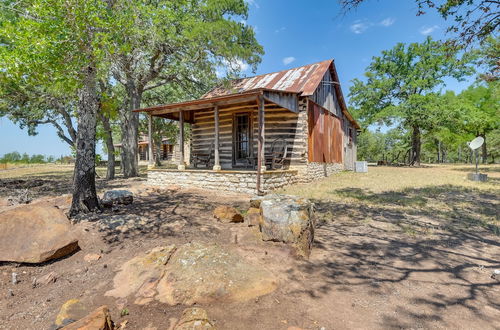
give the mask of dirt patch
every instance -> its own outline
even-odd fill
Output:
[[[80,299],[91,311],[106,303],[109,307],[113,319],[117,324],[127,320],[127,329],[142,329],[149,326],[167,330],[173,318],[178,320],[186,306],[169,306],[156,301],[142,307],[126,300],[104,296],[113,286],[113,279],[124,262],[157,246],[180,245],[191,242],[214,243],[233,249],[244,258],[267,267],[278,276],[279,287],[270,294],[245,302],[221,302],[201,304],[218,329],[287,329],[294,326],[306,329],[358,329],[445,328],[496,329],[500,316],[500,280],[491,276],[494,269],[500,269],[500,239],[497,233],[499,212],[499,189],[494,184],[471,186],[456,181],[465,174],[459,170],[424,168],[391,172],[392,177],[402,177],[400,186],[393,182],[384,188],[383,183],[389,181],[386,167],[378,171],[371,168],[367,176],[343,173],[310,186],[299,186],[297,194],[310,194],[315,200],[321,225],[316,231],[314,246],[309,260],[294,259],[287,245],[262,241],[256,228],[242,223],[225,224],[215,220],[211,212],[216,206],[231,205],[244,212],[249,206],[248,196],[199,190],[173,189],[158,189],[146,186],[142,181],[118,180],[109,186],[130,189],[135,193],[133,204],[114,207],[74,225],[82,250],[64,259],[36,266],[9,264],[0,264],[0,329],[49,329],[63,303],[70,299]],[[20,282],[15,285],[11,283],[11,272],[17,272]],[[50,281],[33,281],[53,273]],[[101,255],[97,260],[83,257],[89,254]],[[68,197],[60,197],[58,203],[67,205]],[[442,173],[451,175],[451,179],[443,180]]]

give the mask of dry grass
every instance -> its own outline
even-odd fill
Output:
[[[486,183],[473,182],[466,179],[466,175],[473,167],[465,165],[438,165],[418,168],[396,167],[370,167],[368,173],[343,172],[315,183],[290,187],[282,192],[314,199],[324,217],[349,220],[359,220],[363,223],[369,224],[374,218],[384,217],[387,222],[398,226],[400,230],[410,235],[421,233],[429,233],[430,228],[446,228],[451,226],[456,229],[462,228],[481,227],[500,236],[499,202],[500,190],[500,165],[483,166],[480,171],[488,173],[489,179]]]
[[[466,179],[466,174],[472,171],[473,167],[469,165],[434,165],[419,168],[403,167],[389,167],[385,166],[373,167],[369,167],[369,173],[363,173],[343,172],[312,184],[294,186],[286,190],[287,193],[295,194],[317,199],[328,198],[332,198],[336,195],[335,190],[347,188],[357,188],[370,191],[374,193],[379,193],[391,191],[399,191],[410,188],[411,189],[429,187],[444,185],[451,185],[482,190],[496,190],[500,193],[500,165],[481,166],[481,172],[488,174],[489,181],[485,183],[479,183],[470,181]]]
[[[8,178],[11,179],[39,177],[57,177],[64,178],[72,176],[74,165],[65,165],[43,164],[28,164],[20,165],[8,164],[7,169],[3,170],[0,170],[0,179],[4,179]]]

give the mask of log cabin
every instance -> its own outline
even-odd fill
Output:
[[[235,80],[224,86],[217,87],[195,100],[134,110],[148,115],[151,123],[151,116],[161,117],[180,122],[179,143],[184,146],[184,123],[191,124],[191,164],[187,167],[182,147],[177,169],[153,168],[148,169],[148,182],[154,185],[164,186],[173,185],[260,194],[291,184],[309,182],[342,170],[353,170],[356,157],[356,137],[360,127],[348,111],[333,59],[291,69]]]
[[[162,140],[160,154],[160,161],[168,164],[173,163],[178,163],[180,158],[180,149],[178,141],[174,142],[167,138],[165,136]],[[140,135],[138,140],[138,152],[137,157],[139,165],[147,165],[150,161],[154,161],[156,154],[156,149],[157,147],[154,143],[152,146],[152,150],[149,150],[149,140],[147,135]],[[184,152],[186,160],[189,160],[189,156],[190,146],[188,141],[185,141],[184,146]],[[121,155],[121,151],[122,143],[117,143],[113,145]],[[151,159],[150,155],[154,155]],[[119,160],[120,156],[116,159]]]

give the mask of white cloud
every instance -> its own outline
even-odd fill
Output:
[[[353,33],[358,34],[360,34],[366,31],[372,24],[368,22],[365,22],[358,20],[351,25],[350,24],[350,29]]]
[[[385,19],[380,22],[379,24],[385,27],[388,27],[394,24],[395,23],[395,19],[389,17]]]
[[[282,59],[283,64],[286,65],[287,65],[295,61],[296,59],[295,57],[289,56],[291,57],[286,57]]]
[[[434,25],[432,26],[424,26],[420,28],[419,32],[423,35],[428,35],[432,33],[438,29],[439,29],[439,27],[438,25]]]
[[[286,27],[280,27],[280,28],[275,30],[275,31],[273,32],[278,33],[282,32],[286,30]]]

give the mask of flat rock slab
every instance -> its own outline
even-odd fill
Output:
[[[236,302],[249,300],[270,293],[277,288],[277,279],[267,270],[260,266],[252,264],[243,259],[239,254],[227,248],[213,244],[189,243],[176,248],[172,246],[155,248],[144,256],[135,257],[124,264],[114,279],[114,289],[105,294],[118,298],[133,297],[136,304],[146,304],[154,300],[171,305],[183,304],[190,305],[197,303],[209,303],[222,300]]]
[[[67,255],[78,249],[78,240],[71,234],[71,225],[65,214],[59,209],[47,203],[36,203],[12,208],[0,213],[0,261],[28,263],[41,263],[52,259],[56,259]]]

